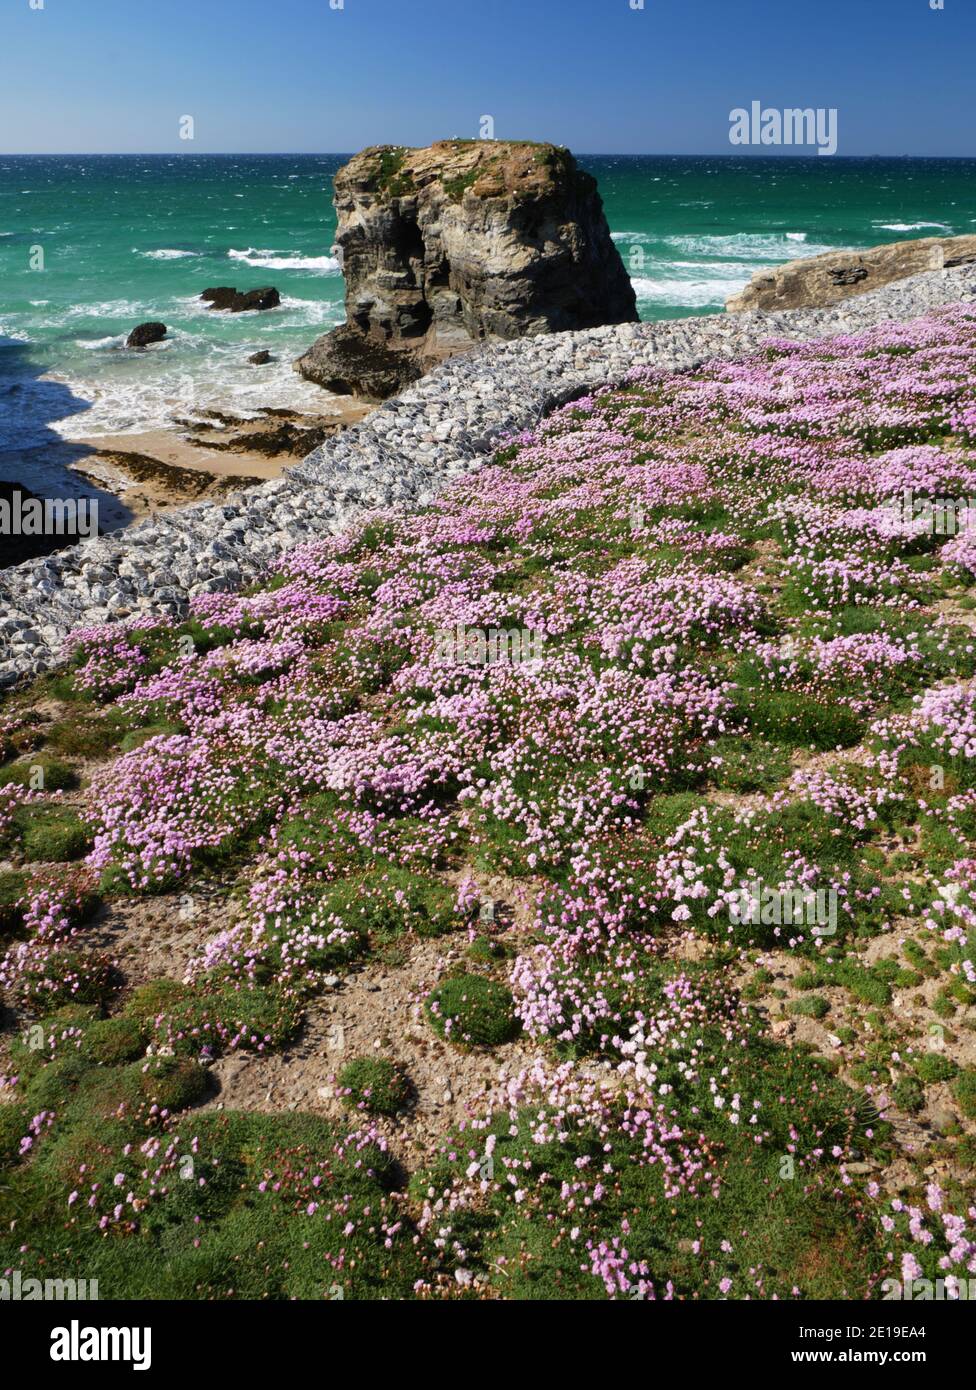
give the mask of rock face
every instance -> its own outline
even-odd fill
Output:
[[[370,147],[357,155],[335,175],[335,199],[338,221],[336,245],[346,284],[346,324],[319,339],[295,365],[303,375],[330,390],[384,399],[442,361],[478,341],[507,340],[543,333],[638,321],[633,287],[610,235],[594,178],[580,170],[569,151],[546,143],[444,140],[426,148]]]
[[[233,312],[243,312],[253,310],[265,310],[280,306],[280,294],[275,287],[264,287],[241,293],[234,287],[224,287],[206,288],[200,295],[201,300],[209,302],[212,309]]]
[[[126,341],[126,348],[142,348],[150,344],[161,340],[166,337],[167,327],[163,322],[151,321],[139,325],[130,332]]]
[[[927,271],[948,269],[976,262],[976,234],[949,238],[926,238],[889,244],[862,251],[838,251],[810,258],[791,261],[770,271],[759,271],[741,292],[726,302],[727,312],[823,307],[846,298],[869,292],[894,281]]]

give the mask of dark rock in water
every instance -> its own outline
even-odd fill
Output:
[[[242,293],[236,297],[231,307],[231,312],[240,312],[252,310],[266,310],[280,306],[280,294],[275,287],[265,287]]]
[[[251,355],[247,359],[249,363],[256,365],[262,365],[272,361],[272,354],[267,350],[261,350]]]
[[[204,290],[199,298],[210,303],[213,309],[234,312],[244,312],[254,310],[267,310],[280,305],[280,294],[275,287],[264,287],[240,293],[235,287],[212,287]]]
[[[230,309],[238,293],[236,287],[210,287],[201,292],[200,299],[210,303],[214,309]]]
[[[382,343],[363,336],[353,325],[345,324],[320,339],[301,361],[301,373],[327,390],[336,394],[361,396],[378,400],[387,399],[420,378],[423,372],[416,356],[407,349],[394,349]],[[314,363],[307,361],[314,353]]]
[[[150,321],[139,325],[130,332],[126,341],[126,348],[141,348],[165,338],[167,333],[167,328],[164,323],[156,321]]]
[[[569,151],[550,144],[496,141],[443,141],[426,148],[372,147],[355,156],[335,177],[336,246],[345,279],[347,324],[318,339],[296,365],[301,374],[329,389],[376,397],[390,395],[449,356],[481,342],[638,321],[634,289],[611,237],[594,178],[580,170]]]

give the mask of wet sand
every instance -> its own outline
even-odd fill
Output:
[[[268,408],[249,418],[216,410],[204,411],[190,419],[175,418],[171,428],[75,440],[56,438],[46,448],[0,451],[0,479],[47,497],[87,497],[98,501],[99,529],[112,532],[158,512],[168,511],[203,499],[217,498],[280,476],[334,433],[365,417],[375,406],[352,398],[324,396],[327,408],[315,415]]]

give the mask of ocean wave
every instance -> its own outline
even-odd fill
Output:
[[[134,248],[135,254],[146,258],[160,260],[169,260],[194,257],[200,253],[187,250],[168,248],[146,251],[142,251]]]
[[[102,435],[135,434],[171,427],[174,420],[203,410],[214,409],[253,415],[268,407],[320,413],[331,398],[318,387],[302,378],[292,369],[292,353],[283,353],[280,360],[259,373],[249,366],[238,350],[233,356],[212,356],[200,370],[186,371],[174,363],[165,369],[163,359],[142,362],[143,369],[158,366],[158,370],[119,377],[90,379],[82,372],[47,377],[68,386],[75,400],[87,402],[88,408],[52,421],[49,404],[38,400],[38,410],[24,409],[18,422],[25,441],[32,434],[40,444],[53,431],[63,438],[96,441]]]
[[[951,226],[942,222],[926,221],[907,223],[886,223],[877,221],[871,224],[874,228],[902,232],[936,228],[948,231],[952,230]]]
[[[338,260],[329,256],[312,257],[295,254],[281,254],[276,252],[249,248],[243,251],[232,249],[227,252],[229,258],[241,261],[250,266],[270,269],[301,270],[325,274],[336,274],[341,269]]]
[[[126,335],[115,335],[93,340],[76,340],[76,346],[85,351],[92,351],[119,348],[125,345]]]
[[[724,305],[727,299],[740,291],[749,279],[748,275],[705,278],[695,280],[671,279],[664,277],[653,278],[644,276],[632,277],[632,281],[638,301],[672,307],[698,308]]]
[[[663,238],[664,243],[688,254],[724,258],[733,257],[748,261],[772,264],[795,258],[798,253],[805,257],[822,254],[839,248],[808,242],[806,232],[771,232],[767,233],[739,233],[715,235],[692,235],[670,236]]]
[[[290,330],[323,324],[334,326],[342,322],[344,317],[343,299],[305,299],[282,294],[280,305],[272,311],[234,315],[213,310],[210,304],[195,295],[175,298],[161,316],[164,320],[193,321],[193,327],[198,330],[204,323],[216,325],[224,332],[233,332],[236,339],[236,329],[249,334],[257,331],[273,334],[276,339]]]
[[[281,310],[277,322],[285,330],[296,327],[315,326],[324,325],[330,327],[337,326],[344,321],[345,315],[343,300],[306,300],[282,295]]]
[[[144,320],[154,311],[134,300],[115,300],[94,303],[73,305],[65,309],[61,320],[56,319],[52,321],[53,326],[59,326],[60,322],[67,319],[86,318],[135,318]]]

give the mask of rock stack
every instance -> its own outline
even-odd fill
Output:
[[[384,146],[364,149],[336,174],[334,186],[338,222],[336,248],[345,279],[347,323],[319,339],[295,365],[302,375],[332,391],[384,400],[448,357],[477,343],[638,321],[634,291],[610,234],[594,178],[579,169],[570,151],[550,144],[453,140],[418,149]]]

